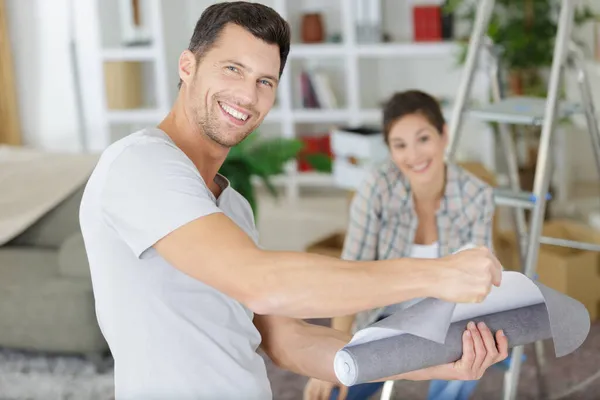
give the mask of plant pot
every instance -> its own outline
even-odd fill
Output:
[[[542,78],[540,69],[534,68],[520,68],[518,69],[512,69],[509,74],[509,88],[512,95],[520,96],[521,95],[532,95],[537,94],[544,83]]]
[[[320,13],[307,13],[302,16],[301,32],[302,38],[303,43],[318,43],[324,41],[324,27],[322,18]]]

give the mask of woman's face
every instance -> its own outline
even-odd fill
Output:
[[[389,133],[389,143],[391,156],[396,165],[409,180],[412,186],[437,181],[445,172],[445,150],[447,142],[446,126],[441,134],[425,117],[419,114],[411,114],[405,116],[393,123]]]

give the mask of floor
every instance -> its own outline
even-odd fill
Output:
[[[261,236],[261,244],[269,249],[302,251],[309,244],[330,233],[344,229],[347,221],[348,198],[344,192],[326,191],[303,192],[301,201],[291,205],[283,196],[279,201],[266,196],[260,196],[257,223]],[[547,364],[545,369],[546,385],[549,394],[539,398],[536,374],[531,349],[526,349],[529,356],[523,366],[517,399],[549,399],[553,400],[566,399],[576,400],[591,399],[600,399],[600,323],[595,323],[586,342],[578,351],[570,355],[557,359],[553,355],[552,343],[546,343]],[[292,400],[301,399],[306,378],[281,370],[275,366],[265,356],[274,394],[275,400]],[[490,370],[481,380],[473,399],[502,399],[503,370],[496,368]],[[406,400],[413,399],[426,399],[427,382],[405,382],[395,383],[393,398]],[[327,320],[310,321],[319,324],[328,324]],[[578,389],[569,394],[570,388]],[[590,376],[597,378],[589,381]]]

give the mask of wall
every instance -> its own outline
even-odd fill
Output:
[[[26,145],[52,150],[76,151],[79,147],[76,108],[73,75],[69,53],[68,12],[68,0],[6,0],[10,38],[14,57],[18,102],[20,110],[23,137]]]

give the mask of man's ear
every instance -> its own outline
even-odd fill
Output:
[[[186,84],[190,83],[194,76],[195,71],[196,67],[196,59],[194,54],[190,50],[186,50],[181,53],[179,59],[178,70],[180,79]]]

